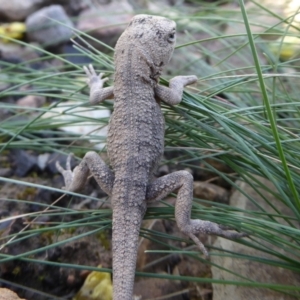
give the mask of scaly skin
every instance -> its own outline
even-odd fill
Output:
[[[215,234],[231,238],[237,238],[245,235],[239,233],[222,230],[219,225],[211,222],[190,219],[193,189],[193,178],[187,171],[179,171],[153,180],[153,173],[159,162],[164,150],[164,119],[159,104],[160,99],[169,105],[177,105],[181,100],[184,87],[197,81],[197,76],[178,76],[172,79],[168,88],[158,85],[158,79],[164,66],[169,62],[175,45],[176,26],[175,22],[161,17],[144,15],[136,15],[118,40],[115,51],[115,74],[114,87],[102,88],[105,80],[101,79],[103,74],[97,75],[91,65],[84,68],[87,75],[90,88],[90,102],[94,104],[101,102],[105,99],[114,97],[114,111],[110,120],[107,142],[108,155],[112,171],[95,152],[88,152],[73,173],[70,168],[70,157],[65,171],[58,163],[57,168],[65,177],[66,189],[72,191],[79,190],[85,183],[87,177],[90,171],[101,187],[111,198],[113,213],[113,236],[112,240],[113,264],[113,300],[132,300],[134,279],[140,226],[147,207],[147,203],[160,200],[172,192],[178,190],[175,212],[175,217],[180,230],[192,238],[204,254],[208,255],[204,246],[195,235],[199,233]]]

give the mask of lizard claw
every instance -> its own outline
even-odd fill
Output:
[[[203,244],[196,236],[196,234],[200,233],[216,235],[230,239],[236,239],[248,236],[248,235],[249,234],[236,232],[228,231],[229,227],[223,226],[213,222],[200,220],[191,220],[189,225],[182,230],[185,234],[191,238],[205,256],[207,259],[209,256],[208,252]]]
[[[98,77],[102,82],[103,83],[107,82],[109,79],[110,78],[106,77],[102,79],[102,77],[104,74],[105,73],[100,73],[98,76]]]
[[[92,64],[87,65],[89,66],[83,66],[83,68],[86,74],[89,78],[92,77],[97,77],[96,73]]]
[[[86,81],[87,83],[90,87],[96,83],[98,88],[102,88],[104,84],[109,78],[103,78],[102,80],[102,75],[103,77],[104,73],[99,73],[101,74],[97,75],[92,64],[91,64],[87,66],[82,67],[88,77]]]
[[[206,259],[207,259],[209,258],[209,254],[206,248],[202,242],[192,233],[189,233],[188,235],[194,242],[198,247],[201,252],[202,252]]]
[[[184,77],[184,86],[186,86],[194,83],[197,82],[198,78],[196,77],[198,76],[192,75],[188,76],[181,76]]]

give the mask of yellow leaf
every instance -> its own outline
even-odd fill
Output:
[[[22,39],[26,30],[26,26],[25,23],[17,22],[11,22],[13,23],[1,24],[0,27],[0,35],[1,35],[0,39],[5,42],[9,42],[11,41],[7,38],[19,39]]]
[[[79,291],[73,299],[74,300],[112,300],[112,285],[111,276],[109,273],[93,271],[87,277],[83,285]],[[101,264],[97,267],[101,268]]]

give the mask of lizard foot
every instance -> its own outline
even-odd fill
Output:
[[[110,78],[106,78],[108,77],[102,79],[104,73],[99,73],[101,74],[97,75],[94,69],[93,65],[89,64],[88,67],[84,66],[83,68],[88,78],[87,79],[87,83],[90,87],[95,86],[99,89],[103,88],[104,83]]]
[[[193,75],[188,75],[190,76],[176,76],[181,78],[180,79],[183,85],[185,86],[190,85],[196,82],[197,82],[198,79],[197,76]]]
[[[183,229],[181,230],[192,239],[206,257],[210,257],[209,256],[208,252],[202,242],[196,237],[196,234],[200,233],[216,235],[230,239],[236,239],[248,236],[246,233],[241,233],[229,231],[228,232],[229,228],[218,224],[213,222],[200,220],[190,220],[190,224]]]
[[[66,165],[66,169],[65,169],[60,165],[59,161],[56,161],[56,167],[59,172],[63,175],[65,183],[65,186],[61,188],[67,190],[68,190],[72,184],[72,180],[73,182],[74,175],[71,169],[71,161],[73,154],[69,154],[67,158]]]
[[[65,183],[65,187],[63,189],[74,192],[81,190],[86,184],[86,182],[90,174],[92,175],[104,192],[105,191],[109,196],[112,193],[113,183],[115,179],[113,173],[97,153],[93,151],[90,151],[85,154],[79,165],[76,166],[72,172],[71,167],[71,159],[73,154],[69,155],[66,162],[66,170],[61,166],[59,162],[56,162],[56,166],[58,171],[63,175]]]
[[[84,185],[86,181],[87,176],[89,172],[87,165],[83,162],[79,165],[72,171],[71,168],[71,159],[73,155],[74,154],[70,154],[67,158],[66,165],[66,169],[63,168],[57,160],[56,165],[56,167],[59,172],[63,175],[65,183],[65,186],[61,188],[66,190],[74,192],[80,190]]]

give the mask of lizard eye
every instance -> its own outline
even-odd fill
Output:
[[[173,32],[169,34],[168,35],[167,39],[169,43],[171,43],[175,42],[175,36],[176,36],[174,32]]]

